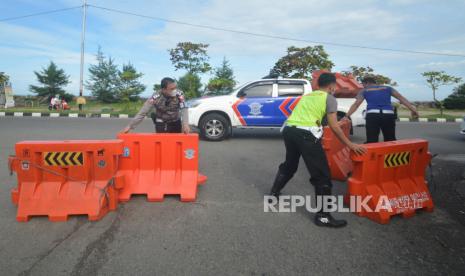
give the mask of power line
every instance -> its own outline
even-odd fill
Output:
[[[375,47],[331,42],[309,40],[282,36],[264,34],[260,33],[249,32],[229,29],[224,28],[198,24],[190,23],[181,21],[146,15],[115,9],[99,6],[89,4],[88,6],[95,8],[111,12],[129,15],[149,19],[167,22],[182,25],[206,29],[221,31],[252,36],[276,39],[289,41],[302,42],[314,44],[318,44],[349,48],[353,48],[375,50],[380,51],[395,52],[417,54],[431,55],[442,56],[461,57],[465,57],[465,55],[462,54],[444,53],[412,50]]]
[[[74,9],[81,8],[84,6],[80,5],[82,6],[77,6],[66,8],[53,10],[47,11],[31,14],[20,16],[13,17],[0,19],[0,22],[10,21],[15,20],[27,18],[32,17],[49,14],[56,13],[64,11],[72,10]]]
[[[393,52],[418,54],[457,57],[465,57],[465,55],[461,54],[445,53],[422,51],[403,49],[384,48],[378,47],[372,47],[360,45],[348,44],[323,41],[316,41],[305,39],[273,35],[258,33],[242,31],[205,25],[190,23],[181,21],[146,15],[115,9],[99,6],[88,4],[87,6],[111,12],[135,16],[138,17],[155,20],[193,27],[219,31],[246,35],[260,37],[283,40],[289,41],[302,42],[314,44],[318,44],[350,48],[367,49],[372,50]],[[47,11],[37,13],[14,17],[0,19],[0,22],[10,21],[60,12],[71,10],[84,7],[83,5]]]

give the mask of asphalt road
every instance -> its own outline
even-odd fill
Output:
[[[210,178],[199,190],[197,203],[181,203],[177,197],[170,197],[161,203],[149,203],[141,196],[119,206],[118,212],[111,213],[98,222],[88,222],[86,217],[72,217],[65,223],[51,223],[45,217],[32,218],[28,223],[19,223],[15,221],[16,207],[10,202],[10,189],[16,186],[16,175],[10,176],[7,167],[7,156],[14,153],[14,143],[23,140],[99,139],[111,139],[129,121],[120,119],[26,118],[0,117],[0,209],[0,270],[3,275],[218,275],[318,275],[322,274],[389,275],[465,275],[465,194],[463,174],[465,170],[465,139],[458,134],[458,124],[418,123],[399,123],[398,138],[424,138],[430,141],[430,151],[439,154],[434,160],[434,176],[436,188],[432,193],[437,207],[433,213],[420,212],[410,219],[394,217],[389,225],[381,225],[367,219],[346,213],[336,215],[348,219],[349,225],[343,229],[322,229],[313,224],[312,215],[303,210],[293,213],[263,213],[263,194],[268,192],[277,168],[283,158],[284,148],[278,131],[270,130],[238,130],[232,139],[218,143],[200,142],[200,171]],[[314,194],[302,163],[298,172],[285,189],[285,193],[303,195]],[[364,128],[356,128],[353,140],[360,142],[364,139]],[[147,120],[138,128],[138,132],[151,132],[151,122]],[[345,194],[346,184],[335,182],[335,194]]]

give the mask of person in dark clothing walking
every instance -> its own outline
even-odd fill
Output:
[[[321,122],[326,115],[328,124],[339,140],[346,145],[357,154],[363,154],[366,150],[362,146],[352,143],[343,133],[337,121],[337,100],[331,95],[336,90],[336,79],[334,74],[330,73],[324,73],[319,76],[318,83],[320,90],[312,92],[303,96],[287,120],[283,129],[283,135],[286,152],[285,161],[280,165],[270,193],[270,195],[279,198],[280,192],[291,178],[292,178],[298,167],[300,156],[302,156],[306,166],[311,176],[310,182],[315,187],[315,193],[317,197],[330,196],[332,193],[332,184],[328,162],[324,151],[322,147],[321,139],[323,130]],[[315,216],[314,223],[319,226],[338,227],[343,227],[348,223],[344,220],[338,220],[332,217],[332,215],[324,210],[320,210]]]

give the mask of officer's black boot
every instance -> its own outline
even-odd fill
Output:
[[[314,219],[314,223],[318,226],[330,227],[337,228],[343,227],[347,225],[347,221],[345,220],[339,219],[341,220],[336,219],[328,212],[324,212],[324,210],[320,210],[315,216]],[[320,187],[321,186],[315,187],[315,192],[316,196],[327,196],[331,195],[331,187],[326,186]]]
[[[271,190],[269,195],[272,196],[276,197],[276,199],[279,199],[280,193],[280,192],[284,187],[287,183],[292,177],[282,173],[279,169],[278,172],[276,176]]]

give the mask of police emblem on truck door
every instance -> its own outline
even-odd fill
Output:
[[[261,107],[262,109],[263,105],[257,102],[256,102],[249,104],[250,111],[250,115],[257,116],[262,114]]]

